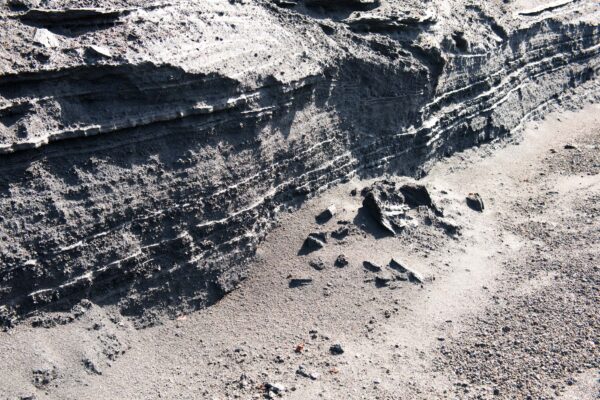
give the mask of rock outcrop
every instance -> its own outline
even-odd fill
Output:
[[[387,172],[421,176],[432,162],[455,151],[516,132],[526,120],[540,117],[553,107],[577,107],[597,95],[600,43],[600,11],[594,1],[561,2],[547,7],[523,8],[520,2],[490,1],[478,6],[463,1],[338,1],[325,6],[318,1],[180,1],[149,6],[141,1],[107,2],[101,11],[82,1],[11,1],[0,9],[0,292],[0,319],[5,326],[35,312],[68,309],[84,298],[102,305],[117,305],[123,314],[138,316],[141,323],[151,323],[154,314],[171,314],[212,304],[244,279],[246,262],[281,210],[299,206],[306,198],[351,176],[376,176]]]

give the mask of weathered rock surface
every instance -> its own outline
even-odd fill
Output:
[[[171,314],[212,304],[245,277],[244,264],[284,207],[295,207],[320,190],[355,174],[365,177],[393,173],[421,176],[433,161],[455,151],[515,132],[525,120],[536,118],[555,107],[577,107],[598,91],[600,39],[600,11],[594,1],[565,2],[559,6],[524,10],[512,2],[490,1],[478,6],[457,1],[347,1],[331,2],[287,2],[283,8],[270,1],[178,1],[151,7],[140,1],[105,2],[101,11],[88,2],[60,0],[45,8],[28,9],[26,1],[0,6],[0,318],[5,326],[34,311],[68,310],[85,297],[98,304],[117,304],[123,314],[140,316],[149,311]],[[111,56],[88,57],[92,45]],[[368,9],[368,18],[351,13]]]

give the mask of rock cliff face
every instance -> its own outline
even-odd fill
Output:
[[[0,319],[5,326],[35,312],[68,309],[82,299],[118,307],[123,314],[139,316],[142,323],[152,321],[154,314],[174,314],[214,303],[244,278],[244,264],[282,210],[299,206],[307,197],[351,176],[374,176],[386,173],[422,175],[433,161],[452,152],[513,133],[526,120],[540,117],[552,107],[577,107],[599,93],[597,73],[600,67],[600,10],[593,1],[530,2],[404,1],[220,1],[159,4],[116,0],[98,10],[91,1],[9,1],[0,10]]]

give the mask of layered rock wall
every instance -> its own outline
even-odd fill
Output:
[[[479,7],[458,2],[336,2],[325,8],[317,2],[222,2],[199,4],[183,2],[164,5],[116,4],[110,10],[73,9],[74,5],[54,2],[41,10],[11,3],[2,10],[0,69],[0,313],[5,326],[32,312],[67,309],[84,297],[100,304],[117,305],[124,314],[146,317],[165,312],[172,314],[212,304],[244,278],[246,262],[282,210],[296,206],[322,189],[355,175],[370,176],[386,173],[422,175],[433,161],[450,153],[516,132],[525,120],[537,118],[553,107],[575,107],[597,96],[600,58],[600,13],[593,2],[563,2],[550,7],[524,8],[519,4],[489,2]]]

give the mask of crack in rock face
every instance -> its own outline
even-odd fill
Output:
[[[245,279],[248,260],[283,210],[294,209],[323,189],[354,176],[369,178],[389,173],[421,177],[435,161],[454,152],[517,132],[523,123],[558,108],[576,108],[597,97],[600,56],[600,11],[593,1],[563,2],[558,6],[523,11],[504,1],[489,1],[482,5],[428,1],[260,1],[177,2],[154,6],[133,0],[103,4],[104,9],[86,8],[87,2],[60,0],[51,9],[33,8],[25,0],[0,6],[0,248],[0,323],[7,327],[32,314],[48,311],[68,311],[85,299],[99,305],[116,305],[122,314],[136,317],[140,326],[152,324],[163,315],[174,316],[213,304]],[[407,202],[429,207],[426,199],[414,192],[401,192]]]

